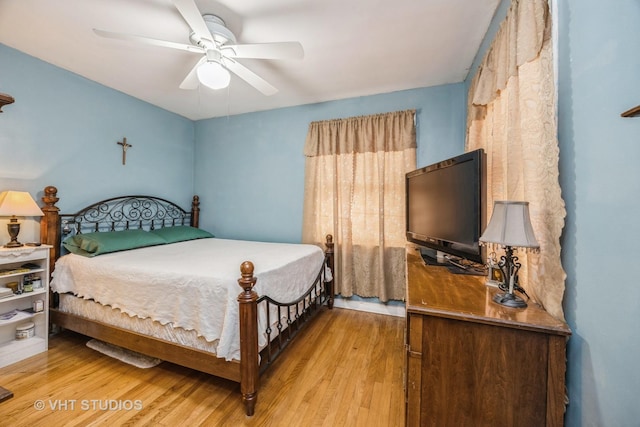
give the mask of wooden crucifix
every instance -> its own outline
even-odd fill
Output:
[[[122,141],[117,142],[117,144],[122,146],[122,164],[125,165],[126,163],[126,153],[128,148],[132,147],[132,145],[127,143],[126,138],[125,136]]]

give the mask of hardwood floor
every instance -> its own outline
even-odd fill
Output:
[[[0,425],[23,426],[54,425],[76,426],[97,425],[139,425],[162,426],[188,425],[225,426],[404,426],[403,368],[404,364],[404,319],[336,308],[322,313],[302,332],[285,353],[262,377],[256,411],[253,417],[245,416],[237,384],[165,362],[151,369],[140,369],[110,358],[86,347],[87,338],[70,332],[51,337],[49,352],[0,369],[0,385],[14,392],[14,397],[0,404]],[[321,332],[326,329],[332,330],[329,338],[321,338]]]

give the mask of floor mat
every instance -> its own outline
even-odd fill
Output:
[[[117,346],[94,339],[93,339],[85,343],[88,347],[101,353],[139,368],[150,368],[156,366],[162,362],[162,360],[131,351]]]

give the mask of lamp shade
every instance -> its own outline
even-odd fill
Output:
[[[39,216],[43,216],[43,213],[34,200],[28,192],[14,191],[5,191],[0,194],[0,216],[21,216],[26,217]]]
[[[200,83],[212,89],[221,89],[226,87],[229,85],[231,77],[228,70],[223,67],[219,62],[213,61],[207,61],[199,65],[196,71]]]
[[[535,237],[529,214],[529,203],[522,201],[495,201],[494,207],[490,222],[479,240],[481,242],[498,244],[504,246],[528,248],[539,248],[539,245]]]

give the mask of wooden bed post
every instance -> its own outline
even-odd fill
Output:
[[[253,277],[254,267],[253,263],[245,260],[240,267],[242,277],[238,281],[239,285],[243,288],[243,292],[238,296],[239,308],[240,343],[240,371],[242,400],[245,406],[245,411],[248,416],[253,416],[257,399],[257,392],[259,385],[258,331],[257,328],[257,303],[258,295],[253,289],[257,279]]]
[[[190,225],[193,227],[199,228],[199,215],[200,211],[199,204],[200,204],[199,200],[199,196],[195,195],[194,194],[192,202],[191,217],[191,221]]]
[[[332,277],[331,281],[325,283],[327,293],[329,296],[327,303],[328,308],[331,309],[333,308],[335,292],[334,283],[335,283],[334,262],[334,247],[333,236],[330,234],[326,234],[326,242],[325,244],[327,248],[325,252],[327,259],[327,264],[331,272]]]
[[[60,223],[59,208],[55,204],[59,199],[57,196],[57,188],[53,186],[47,186],[44,190],[44,196],[41,198],[45,205],[41,209],[44,215],[40,222],[40,241],[45,244],[52,245],[50,252],[50,259],[49,272],[53,272],[55,262],[59,256],[61,238]]]

